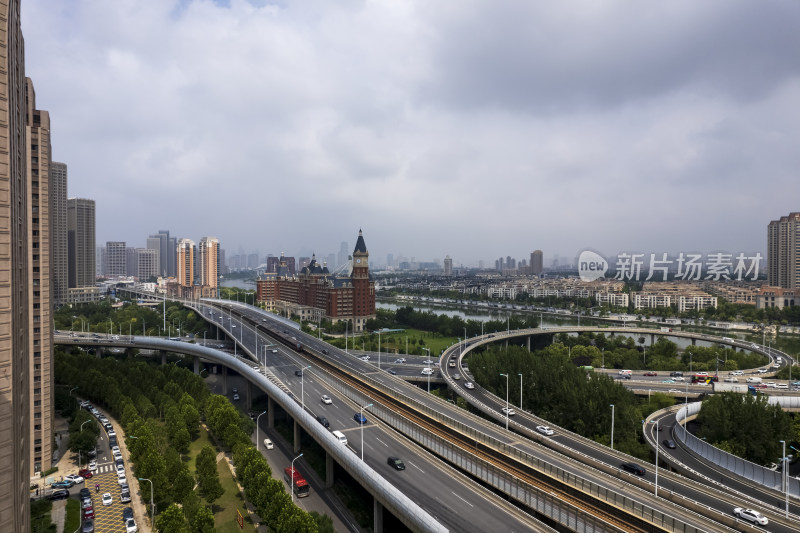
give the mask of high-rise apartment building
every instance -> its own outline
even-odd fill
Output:
[[[30,302],[29,257],[29,199],[26,163],[26,85],[24,65],[24,46],[20,22],[20,0],[10,0],[0,3],[0,137],[0,241],[0,270],[3,274],[0,278],[0,520],[3,530],[22,532],[30,531],[29,483],[30,469],[30,409],[31,395],[29,317]]]
[[[448,255],[447,255],[444,260],[444,275],[447,276],[452,276],[452,263],[453,265],[452,258]]]
[[[67,302],[68,276],[67,212],[67,164],[58,162],[51,162],[49,174],[50,220],[51,257],[52,279],[52,299],[55,307],[59,307]]]
[[[190,287],[194,285],[194,265],[195,243],[189,239],[184,238],[178,241],[176,252],[177,262],[177,274],[176,276],[178,284],[183,287]]]
[[[203,237],[200,241],[198,252],[200,276],[200,285],[215,288],[218,286],[219,269],[219,242],[217,238],[213,237]]]
[[[177,243],[176,238],[170,237],[169,230],[161,230],[155,235],[151,235],[147,240],[147,248],[159,250],[159,275],[163,277],[176,276],[177,271],[176,268],[177,262],[176,253]]]
[[[80,198],[70,198],[67,203],[68,269],[68,288],[95,287],[96,276],[95,211],[95,200]]]
[[[126,247],[125,254],[125,260],[126,268],[125,266],[126,275],[132,277],[138,277],[138,249]]]
[[[768,285],[774,287],[778,287],[791,289],[800,288],[800,212],[794,212],[777,220],[771,221],[768,225],[768,249],[767,253]]]
[[[107,241],[105,248],[105,267],[104,274],[108,277],[118,277],[127,275],[127,260],[126,243],[121,241]]]
[[[540,250],[536,250],[530,253],[530,273],[537,276],[541,275],[543,271],[543,252]]]
[[[135,274],[139,281],[146,281],[151,278],[158,276],[159,263],[158,262],[158,250],[143,248],[138,248],[136,251],[136,274]]]
[[[51,153],[49,112],[35,109],[35,94],[32,81],[27,78],[27,107],[26,111],[27,125],[26,130],[28,145],[27,170],[29,190],[29,226],[30,252],[28,259],[29,294],[30,376],[31,401],[29,406],[31,423],[29,464],[31,476],[49,469],[52,463],[53,423],[53,382],[52,363],[53,355],[52,308],[51,290],[52,284],[51,261],[49,176]]]

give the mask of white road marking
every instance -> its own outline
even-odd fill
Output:
[[[374,439],[381,443],[386,447],[388,448],[390,446],[380,439],[376,437],[376,439]]]
[[[470,503],[466,500],[454,492],[451,491],[452,494],[458,498],[471,507],[474,507],[474,505]]]
[[[424,474],[426,472],[420,468],[420,467],[415,464],[411,462],[407,463],[414,467],[418,469],[418,470]]]

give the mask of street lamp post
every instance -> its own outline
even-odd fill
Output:
[[[506,403],[506,430],[508,430],[509,420],[509,376],[510,375],[501,373],[500,375],[506,377],[506,390],[507,394]]]
[[[364,447],[365,447],[363,435],[363,428],[365,424],[361,422],[363,421],[363,413],[364,409],[372,406],[372,403],[367,405],[360,408],[360,413],[361,418],[359,419],[359,423],[361,427],[361,457],[362,463],[364,460]]]
[[[788,520],[789,514],[789,499],[788,474],[788,461],[786,455],[786,441],[781,439],[782,447],[782,464],[781,466],[782,482],[785,492],[785,516]]]
[[[657,498],[658,496],[658,464],[660,443],[659,439],[659,435],[660,425],[658,420],[650,422],[654,423],[656,428],[656,447],[655,470],[655,491],[654,493]]]
[[[379,329],[378,333],[379,341],[378,360],[378,365],[379,371],[381,368],[381,333]]]
[[[146,481],[150,482],[151,488],[151,525],[153,524],[154,518],[154,509],[153,488],[153,484],[151,479],[145,478],[139,477],[141,478],[137,478],[141,481]]]
[[[291,468],[292,476],[294,479],[294,466],[293,466],[295,461],[304,455],[305,454],[301,453],[291,461]],[[294,499],[294,483],[293,478],[291,482],[292,486],[291,489],[292,499],[292,503]]]
[[[615,408],[614,404],[610,404],[611,410],[611,427],[610,442],[610,446],[613,451],[614,447],[614,412]]]
[[[309,365],[305,367],[301,367],[300,371],[301,383],[301,407],[304,412],[304,374],[306,369],[310,368],[310,365]]]
[[[426,371],[427,377],[427,392],[430,393],[430,376],[432,372],[430,368],[430,363],[426,363],[428,371],[427,373]],[[427,351],[428,356],[428,360],[430,360],[430,349],[425,347],[421,349]]]
[[[520,409],[522,412],[523,408],[523,401],[522,380],[523,376],[520,372],[519,374],[520,380]]]
[[[263,412],[256,416],[256,431],[257,431],[256,435],[257,451],[259,450],[259,439],[260,441],[259,432],[259,422],[260,416],[261,416],[266,413],[267,413],[267,411],[263,411]]]

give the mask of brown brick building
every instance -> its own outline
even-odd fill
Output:
[[[350,262],[332,274],[325,265],[320,265],[313,255],[308,265],[304,267],[295,276],[290,270],[285,257],[281,256],[276,272],[267,272],[261,276],[257,282],[257,298],[259,303],[263,303],[269,310],[298,316],[304,320],[316,321],[324,318],[336,322],[349,319],[355,332],[364,330],[367,319],[375,318],[375,288],[369,274],[368,253],[361,230]]]

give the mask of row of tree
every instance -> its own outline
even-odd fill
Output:
[[[205,417],[209,429],[226,448],[239,450],[249,448],[256,451],[248,436],[255,430],[254,422],[238,410],[223,396],[210,394],[202,379],[187,369],[173,365],[155,365],[144,362],[109,358],[100,359],[78,353],[60,353],[55,358],[55,373],[58,384],[77,388],[81,396],[107,409],[123,425],[136,476],[152,480],[154,499],[159,509],[164,509],[155,523],[161,533],[173,533],[213,531],[213,504],[223,493],[217,474],[215,450],[210,445],[203,448],[197,458],[194,476],[181,456],[188,452],[190,443],[199,434],[201,417]],[[280,506],[283,512],[268,524],[277,531],[317,531],[316,522],[309,514],[293,505],[282,484],[276,480],[282,494],[255,504],[263,517],[270,517],[272,506]],[[306,524],[301,528],[294,528],[297,523]],[[289,499],[290,506],[283,505]],[[81,418],[75,417],[74,424]]]

